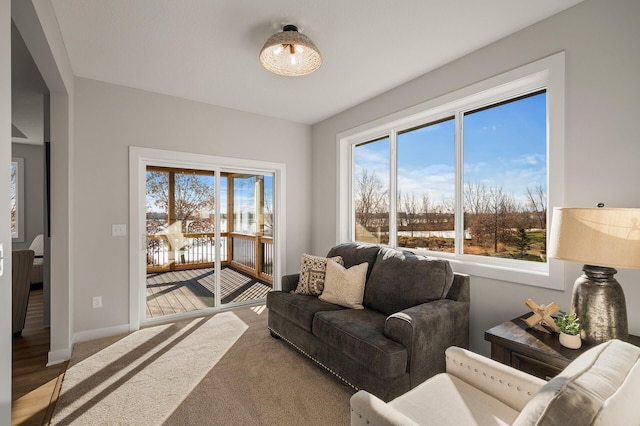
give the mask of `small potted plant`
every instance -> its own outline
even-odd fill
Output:
[[[561,314],[555,318],[555,323],[558,327],[560,331],[559,342],[565,347],[572,349],[577,349],[581,347],[580,326],[579,319],[575,313],[569,315]]]

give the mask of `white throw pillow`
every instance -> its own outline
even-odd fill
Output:
[[[341,265],[329,259],[327,262],[324,287],[324,291],[319,297],[320,300],[354,309],[364,309],[362,302],[364,294],[366,275],[368,268],[367,262],[346,269]]]

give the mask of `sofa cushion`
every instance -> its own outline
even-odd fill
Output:
[[[389,248],[382,248],[378,254],[366,285],[363,305],[380,311],[389,315],[410,307],[445,297],[453,282],[453,272],[448,261],[415,254],[408,251],[401,251]]]
[[[341,306],[321,301],[316,296],[302,295],[292,293],[276,291],[268,292],[267,299],[267,303],[269,310],[277,313],[281,316],[309,332],[311,332],[312,328],[313,317],[317,312],[322,311],[340,310],[347,309]]]
[[[349,268],[355,265],[364,263],[368,263],[367,277],[367,281],[380,250],[380,246],[371,244],[355,243],[343,243],[331,248],[327,255],[329,257],[340,256],[343,260],[345,268]]]
[[[362,304],[366,275],[368,267],[367,263],[360,264],[347,269],[332,260],[328,260],[325,283],[323,292],[319,297],[320,300],[331,303],[354,309],[364,309]]]
[[[542,387],[521,412],[514,425],[561,425],[565,424],[586,425],[599,425],[640,424],[640,412],[637,399],[640,392],[640,348],[619,340],[611,340],[588,350],[577,358],[557,376]]]
[[[338,311],[324,311],[316,313],[313,320],[312,333],[321,340],[343,355],[362,365],[372,372],[384,378],[392,378],[397,377],[405,373],[407,368],[407,351],[403,346],[385,337],[383,333],[386,315],[376,311],[367,309],[359,310],[346,309]],[[335,361],[339,362],[340,357],[336,356]]]
[[[305,254],[302,255],[300,278],[298,285],[295,291],[298,294],[319,296],[323,292],[326,269],[327,258]],[[342,258],[338,256],[334,256],[330,258],[339,264],[343,264]]]

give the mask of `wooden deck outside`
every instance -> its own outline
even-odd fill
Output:
[[[147,318],[157,317],[172,314],[189,312],[214,306],[214,299],[215,277],[213,268],[203,268],[199,269],[183,270],[160,273],[151,273],[147,275]],[[230,268],[226,267],[221,270],[221,303],[226,303],[247,301],[265,298],[267,293],[271,290],[271,286]]]

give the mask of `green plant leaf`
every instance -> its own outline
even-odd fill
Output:
[[[576,335],[580,333],[580,322],[575,312],[569,315],[562,314],[555,318],[555,322],[561,332],[572,335]]]

